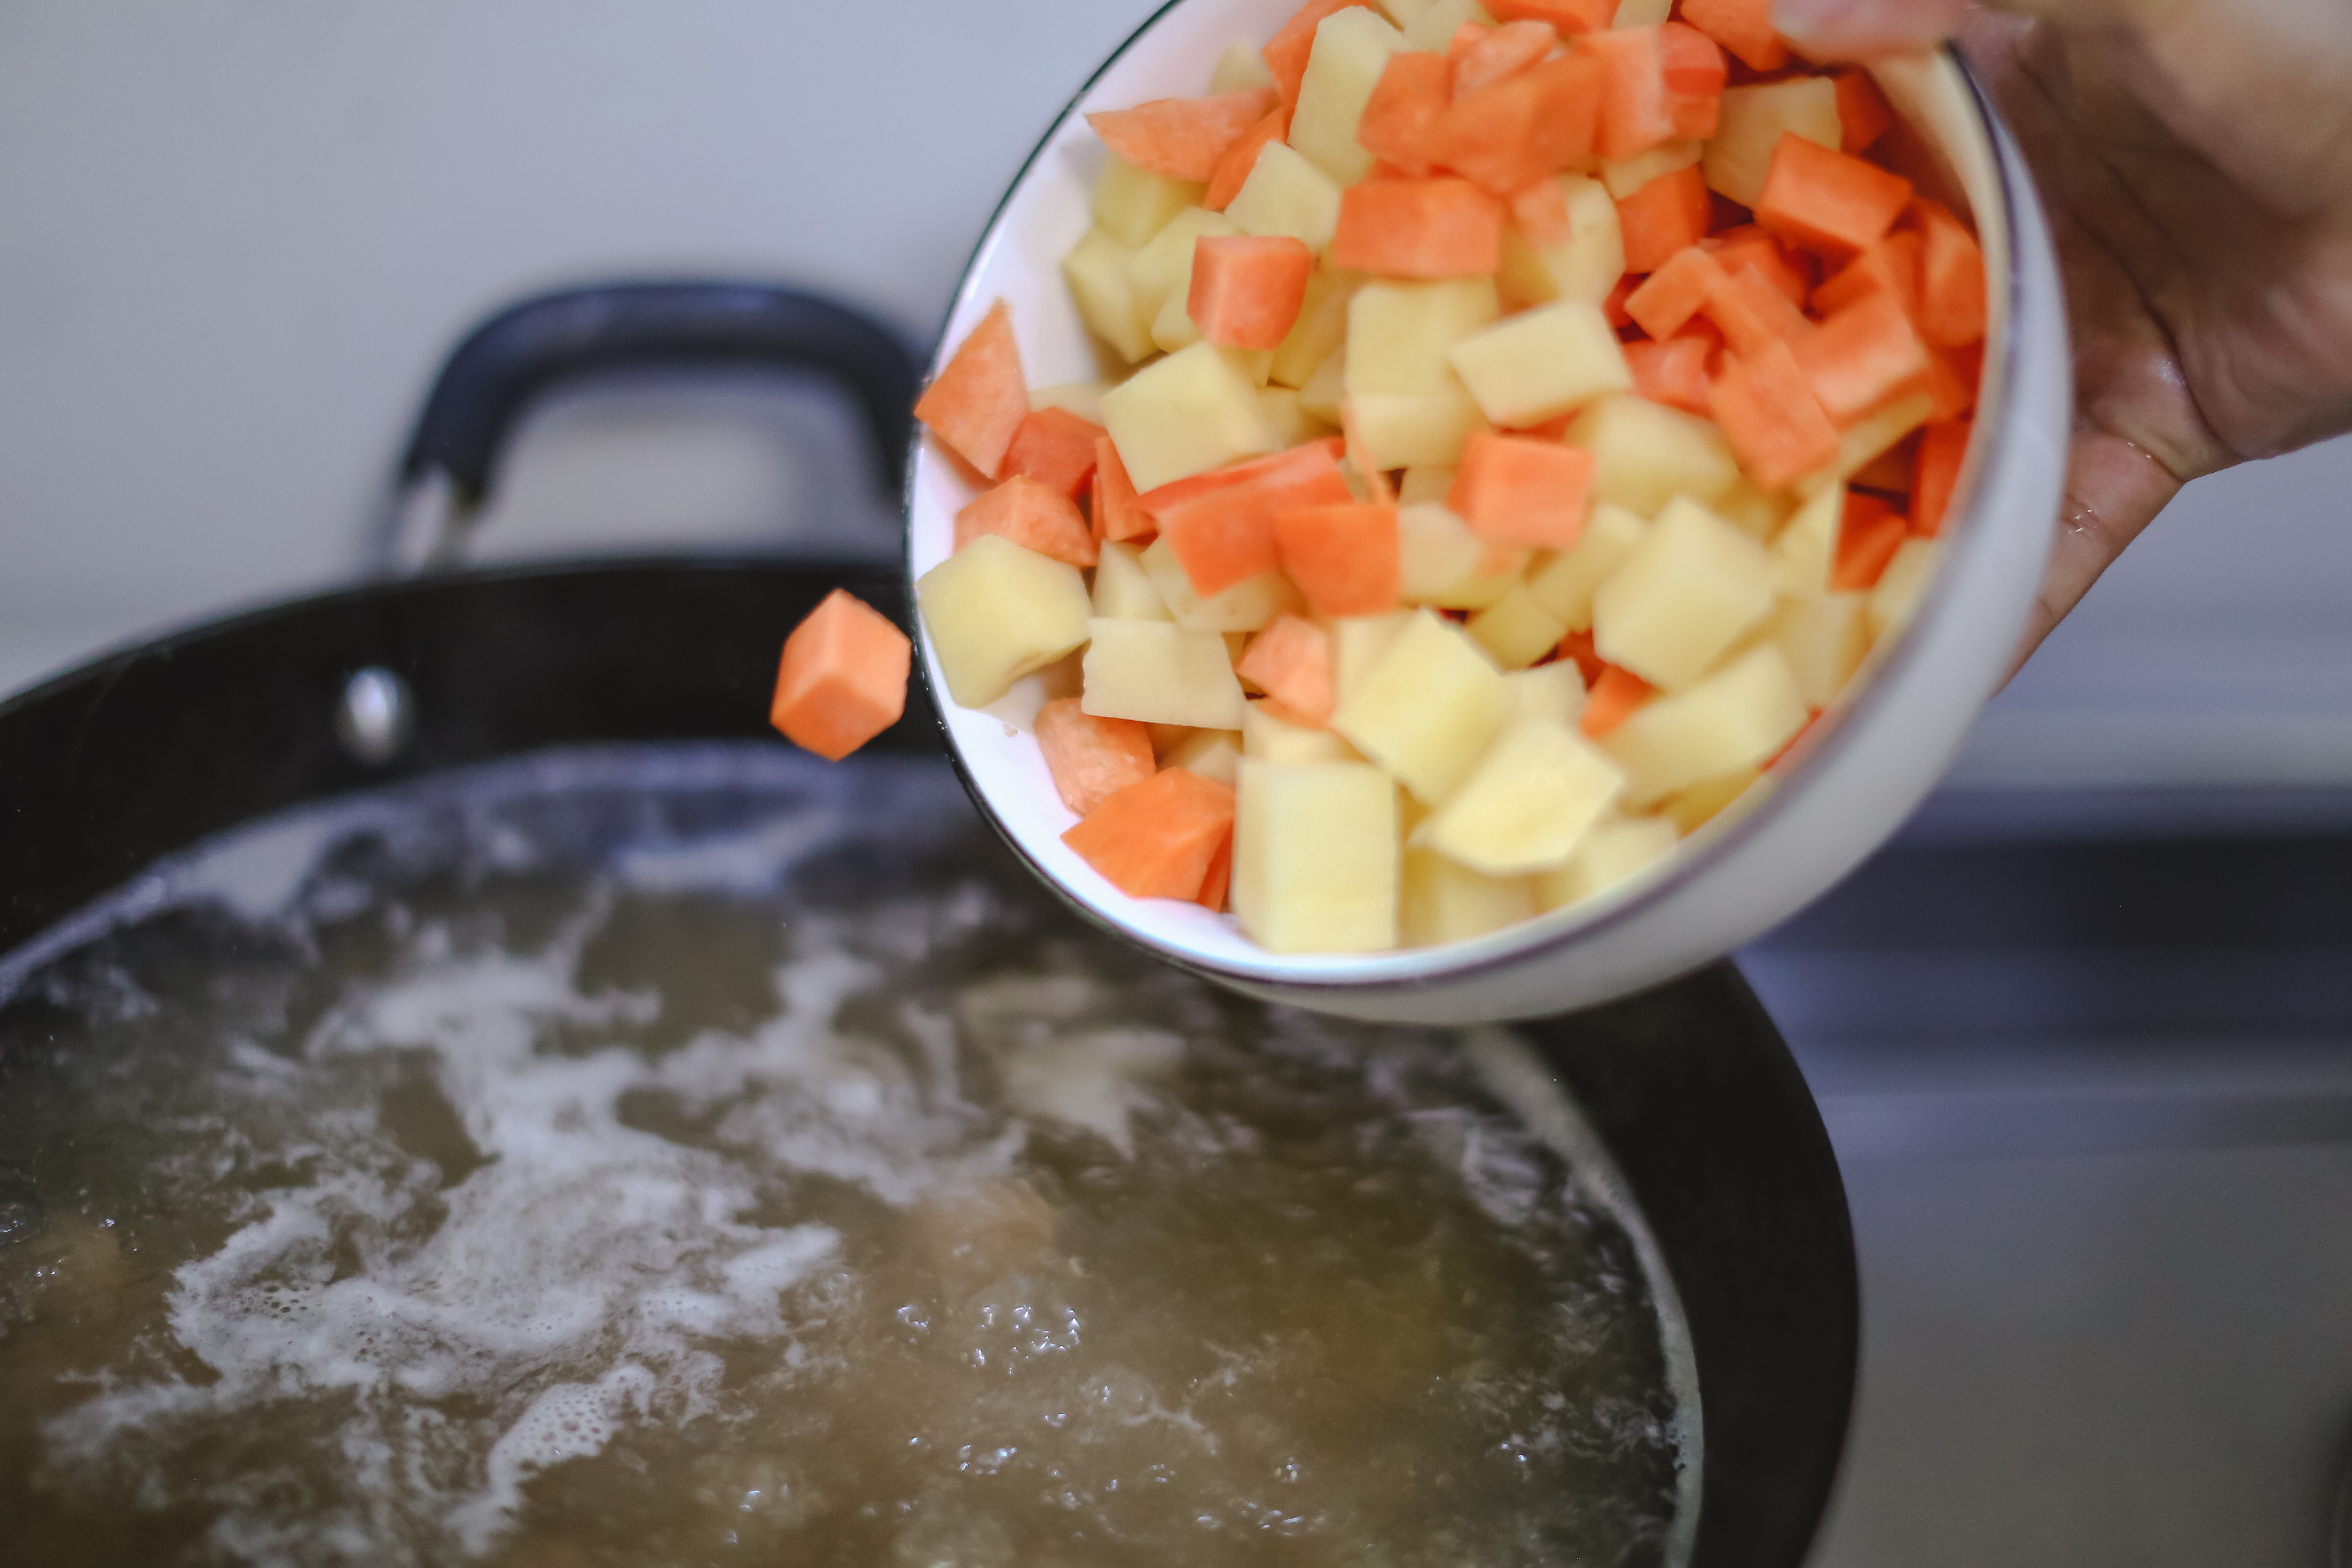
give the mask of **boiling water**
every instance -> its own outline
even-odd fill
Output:
[[[172,864],[5,969],[0,1026],[0,1544],[24,1563],[966,1563],[1607,1564],[1677,1559],[1691,1529],[1696,1418],[1672,1300],[1599,1155],[1510,1037],[1370,1031],[1244,1004],[1121,952],[1070,921],[985,839],[942,768],[877,760],[833,770],[763,748],[568,755],[288,818]]]

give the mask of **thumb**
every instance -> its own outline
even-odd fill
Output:
[[[1971,0],[1776,0],[1775,21],[1780,30],[1807,56],[1824,58],[1859,58],[1932,44],[1957,32],[1971,6]]]

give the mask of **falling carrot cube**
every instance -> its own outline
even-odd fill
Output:
[[[1210,343],[1255,351],[1278,348],[1297,321],[1315,263],[1314,255],[1303,242],[1288,237],[1202,236],[1196,241],[1188,304],[1191,318]]]
[[[1617,204],[1628,274],[1653,272],[1683,249],[1698,242],[1706,233],[1712,214],[1712,199],[1700,167],[1694,165],[1654,179]]]
[[[995,534],[1033,552],[1081,568],[1097,564],[1099,548],[1088,523],[1069,496],[1036,480],[1017,475],[982,493],[956,515],[954,546],[959,551],[983,534]]]
[[[1252,638],[1234,668],[1240,678],[1253,683],[1312,728],[1327,725],[1337,700],[1329,638],[1320,627],[1296,616],[1283,615]]]
[[[1149,726],[1137,721],[1087,714],[1077,698],[1061,698],[1045,702],[1036,717],[1034,733],[1054,783],[1065,804],[1082,817],[1118,791],[1152,775],[1157,770]]]
[[[1275,106],[1275,93],[1260,89],[1204,98],[1155,100],[1129,109],[1090,112],[1087,120],[1111,153],[1131,165],[1175,181],[1205,182],[1211,179],[1223,154]]]
[[[1759,224],[1793,244],[1838,256],[1856,254],[1884,236],[1912,201],[1911,183],[1864,160],[1819,145],[1790,132],[1778,142],[1755,213]]]
[[[1400,592],[1402,544],[1396,505],[1351,502],[1295,509],[1279,513],[1275,520],[1278,563],[1318,615],[1338,617],[1381,615],[1397,608]]]
[[[916,404],[916,417],[982,474],[994,479],[999,474],[1006,451],[1031,408],[1007,306],[1001,299],[966,339]]]
[[[894,623],[846,592],[836,588],[790,634],[784,644],[771,712],[771,723],[794,743],[830,761],[840,761],[896,723],[903,713],[911,660],[911,641]]]
[[[1478,431],[1467,439],[1446,503],[1476,535],[1491,543],[1561,550],[1571,548],[1581,534],[1596,459],[1591,452],[1559,442]]]
[[[1334,268],[1420,280],[1492,275],[1500,268],[1504,206],[1500,200],[1466,180],[1455,178],[1366,181],[1343,190],[1330,255]]]
[[[1017,429],[1005,456],[1002,469],[1006,478],[1020,477],[1031,479],[1074,499],[1086,489],[1097,466],[1097,443],[1107,436],[1102,427],[1065,408],[1034,410]]]
[[[1230,842],[1235,808],[1235,789],[1182,768],[1164,769],[1107,797],[1062,837],[1065,843],[1114,886],[1131,896],[1196,900],[1221,847]]]
[[[1838,432],[1817,400],[1787,343],[1775,340],[1752,354],[1729,356],[1709,389],[1709,408],[1752,480],[1766,490],[1779,490],[1833,462],[1839,451]]]

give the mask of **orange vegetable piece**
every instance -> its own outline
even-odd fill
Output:
[[[1722,48],[1712,39],[1685,22],[1670,21],[1660,26],[1659,45],[1673,138],[1677,139],[1706,139],[1713,136],[1718,128],[1721,100],[1729,69]]]
[[[1222,156],[1275,106],[1275,95],[1267,89],[1256,89],[1204,98],[1155,100],[1129,109],[1090,112],[1087,121],[1112,153],[1130,164],[1171,179],[1202,182],[1210,181]]]
[[[1294,615],[1283,615],[1252,638],[1234,668],[1237,675],[1252,683],[1314,728],[1327,725],[1335,703],[1334,678],[1328,637],[1320,627]]]
[[[1681,24],[1665,25],[1595,32],[1580,40],[1579,48],[1602,61],[1604,88],[1594,149],[1602,158],[1625,159],[1669,141],[1713,135],[1727,70],[1720,49],[1705,36]]]
[[[1752,354],[1729,356],[1709,388],[1709,408],[1750,478],[1766,490],[1779,490],[1835,459],[1839,446],[1836,429],[1821,407],[1787,343],[1774,340]]]
[[[1446,54],[1453,69],[1452,97],[1458,99],[1489,84],[1517,75],[1541,61],[1559,40],[1551,25],[1539,20],[1518,20],[1467,37],[1473,25],[1465,25],[1457,34]]]
[[[1835,73],[1836,100],[1841,123],[1841,152],[1858,156],[1873,145],[1894,125],[1895,116],[1870,73],[1854,67]]]
[[[1236,794],[1231,785],[1210,780],[1183,768],[1169,768],[1123,788],[1102,801],[1080,822],[1063,835],[1063,841],[1114,886],[1133,897],[1160,897],[1192,901],[1200,893],[1219,847],[1231,840]]]
[[[918,400],[915,416],[982,475],[997,478],[1008,447],[1031,410],[1007,304],[1000,299]]]
[[[1707,400],[1708,371],[1714,345],[1704,336],[1687,335],[1662,342],[1643,341],[1625,344],[1623,352],[1638,396],[1701,416],[1709,415]]]
[[[1613,665],[1602,664],[1590,680],[1586,701],[1580,721],[1580,729],[1589,738],[1599,739],[1614,730],[1649,700],[1654,689],[1633,672]]]
[[[1870,293],[1883,291],[1892,296],[1915,323],[1918,321],[1921,237],[1914,232],[1896,231],[1873,244],[1814,289],[1811,300],[1814,310],[1826,316],[1849,306]]]
[[[1365,0],[1308,0],[1261,50],[1261,56],[1273,76],[1281,104],[1286,110],[1295,109],[1303,77],[1311,55],[1316,31],[1323,19],[1342,10],[1365,4]]]
[[[1234,836],[1228,833],[1211,860],[1196,901],[1213,913],[1224,911],[1229,901]]]
[[[1106,435],[1096,442],[1096,473],[1092,490],[1093,531],[1098,541],[1125,542],[1156,533],[1157,522],[1141,504],[1112,440]]]
[[[1699,167],[1695,165],[1655,178],[1629,196],[1617,202],[1628,274],[1651,273],[1706,234],[1712,212],[1711,197]]]
[[[1097,465],[1097,446],[1107,434],[1101,427],[1067,410],[1056,407],[1032,411],[1018,427],[1006,453],[1002,470],[1007,478],[1024,477],[1037,480],[1074,499],[1087,486]]]
[[[1702,310],[1714,290],[1728,281],[1728,275],[1712,253],[1696,245],[1679,251],[1651,273],[1624,300],[1625,314],[1652,337],[1662,341],[1673,336]]]
[[[1430,159],[1470,179],[1494,195],[1505,197],[1586,157],[1591,153],[1601,100],[1601,65],[1589,55],[1576,54],[1550,61],[1465,96],[1447,109],[1433,127]]]
[[[1561,550],[1574,546],[1585,522],[1595,461],[1592,452],[1559,442],[1481,430],[1468,437],[1446,503],[1474,533],[1491,543]]]
[[[982,534],[997,534],[1024,548],[1076,566],[1088,567],[1097,563],[1098,546],[1087,521],[1069,496],[1051,486],[1023,476],[1014,476],[985,491],[956,514],[954,546],[959,551]]]
[[[1621,331],[1633,324],[1625,308],[1626,303],[1641,280],[1639,275],[1628,273],[1621,277],[1602,303],[1605,317],[1612,328]]]
[[[1916,205],[1922,239],[1919,320],[1922,337],[1937,347],[1961,347],[1982,340],[1987,327],[1987,283],[1981,250],[1973,236],[1947,209],[1934,202],[1923,200]]]
[[[1317,614],[1332,617],[1379,615],[1396,608],[1401,580],[1401,538],[1395,504],[1350,502],[1290,510],[1277,514],[1275,524],[1278,563]]]
[[[1895,395],[1928,377],[1931,368],[1928,352],[1894,296],[1884,291],[1871,293],[1823,321],[1791,345],[1798,362],[1832,421],[1842,426],[1851,425]]]
[[[1438,123],[1452,103],[1451,68],[1444,56],[1428,51],[1410,51],[1391,56],[1360,120],[1357,137],[1360,145],[1402,174],[1418,179],[1430,174]],[[1377,168],[1368,178],[1383,178]]]
[[[1209,187],[1202,199],[1202,205],[1212,211],[1223,212],[1246,182],[1265,145],[1287,137],[1288,110],[1277,105],[1236,139],[1222,154],[1210,177]]]
[[[1793,304],[1804,307],[1812,286],[1809,258],[1792,255],[1776,238],[1757,225],[1749,224],[1720,230],[1699,242],[1727,272],[1737,272],[1743,266],[1754,265]]]
[[[1504,208],[1499,199],[1463,178],[1366,181],[1344,189],[1329,255],[1334,268],[1398,278],[1430,279],[1492,275],[1500,267]]]
[[[1566,199],[1556,181],[1545,177],[1511,195],[1507,204],[1512,220],[1525,237],[1538,248],[1549,249],[1572,238],[1572,226]]]
[[[1953,497],[1970,439],[1973,425],[1968,421],[1930,424],[1923,429],[1914,461],[1911,497],[1911,529],[1921,536],[1933,537],[1939,532]]]
[[[1960,350],[1930,349],[1927,388],[1935,403],[1929,416],[1932,422],[1947,422],[1966,416],[1975,407],[1981,375],[1982,346],[1980,342]]]
[[[1608,667],[1598,655],[1593,634],[1587,630],[1570,633],[1559,644],[1556,653],[1561,658],[1570,660],[1578,665],[1582,680],[1589,691]]]
[[[1537,20],[1548,23],[1562,37],[1591,33],[1610,26],[1617,8],[1617,0],[1496,0],[1486,7],[1499,21]]]
[[[1158,503],[1159,490],[1144,498],[1194,589],[1205,598],[1278,566],[1275,521],[1281,512],[1307,506],[1344,503],[1354,500],[1328,442],[1314,442],[1238,468],[1250,471],[1237,482],[1199,490],[1172,505]]]
[[[897,625],[845,591],[835,589],[789,635],[784,644],[770,717],[772,725],[801,748],[837,763],[896,723],[903,714],[911,658],[911,641]]]
[[[1909,181],[1857,157],[1825,148],[1788,132],[1777,144],[1755,214],[1759,224],[1794,244],[1839,256],[1856,254],[1884,236],[1913,199]]]
[[[1776,71],[1788,63],[1790,51],[1772,23],[1772,0],[1682,0],[1680,20],[1708,37],[1756,72]]]
[[[1865,592],[1874,586],[1909,531],[1904,515],[1882,498],[1864,490],[1849,490],[1843,509],[1837,545],[1829,582],[1833,592]]]
[[[1197,239],[1188,303],[1190,316],[1210,343],[1255,351],[1278,348],[1297,318],[1316,260],[1304,242],[1286,237],[1238,236],[1203,236]]]
[[[1335,465],[1345,449],[1341,438],[1328,437],[1276,453],[1248,459],[1160,487],[1139,497],[1140,505],[1157,520],[1215,491],[1248,484],[1276,473],[1318,470],[1322,465],[1317,451]]]
[[[1793,344],[1810,336],[1816,327],[1751,264],[1746,264],[1717,286],[1707,296],[1702,311],[1719,331],[1735,353],[1752,354],[1773,341]]]
[[[1066,806],[1082,817],[1118,791],[1152,775],[1157,770],[1149,726],[1138,721],[1087,714],[1078,698],[1061,698],[1047,701],[1037,714],[1034,731],[1055,786]]]

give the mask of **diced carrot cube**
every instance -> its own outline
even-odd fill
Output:
[[[1212,211],[1223,212],[1245,184],[1265,145],[1286,138],[1289,112],[1278,104],[1237,138],[1222,154],[1210,177],[1209,187],[1202,199],[1202,205]]]
[[[1548,177],[1535,182],[1513,194],[1507,202],[1512,220],[1530,244],[1540,249],[1549,249],[1567,242],[1573,237],[1570,211],[1558,182]]]
[[[1628,274],[1653,272],[1680,251],[1706,236],[1712,211],[1711,196],[1699,166],[1695,165],[1657,177],[1617,203]]]
[[[1591,151],[1601,99],[1601,65],[1589,55],[1573,54],[1486,87],[1451,104],[1433,128],[1431,159],[1503,197],[1586,157]]]
[[[1409,177],[1425,177],[1431,171],[1440,121],[1452,104],[1451,68],[1444,57],[1428,50],[1395,54],[1389,58],[1359,121],[1358,142],[1364,149]],[[1367,178],[1382,177],[1377,172]]]
[[[1833,592],[1866,592],[1874,585],[1909,531],[1905,517],[1884,500],[1864,490],[1850,490],[1843,504],[1834,560],[1830,575],[1830,586]]]
[[[1622,331],[1634,325],[1626,310],[1626,303],[1641,281],[1640,275],[1629,272],[1621,277],[1602,303],[1604,316],[1612,329]]]
[[[839,761],[897,722],[903,714],[911,658],[911,641],[897,625],[844,590],[835,589],[789,635],[784,644],[771,710],[771,723],[796,744],[830,761]]]
[[[1874,291],[1831,317],[1791,344],[1799,363],[1833,424],[1850,426],[1901,391],[1917,384],[1930,374],[1929,353],[1898,303],[1890,293]]]
[[[1308,0],[1259,52],[1274,79],[1279,100],[1286,110],[1295,109],[1303,78],[1311,55],[1317,28],[1326,17],[1359,5],[1371,9],[1366,0]]]
[[[1959,349],[1930,349],[1927,387],[1933,400],[1929,421],[1940,423],[1959,419],[1970,413],[1976,405],[1981,374],[1982,342]]]
[[[1080,822],[1063,835],[1063,841],[1115,887],[1135,898],[1160,897],[1192,901],[1200,893],[1219,847],[1230,840],[1236,796],[1233,786],[1205,778],[1185,768],[1169,768],[1130,784],[1102,801]]]
[[[1893,111],[1873,77],[1861,68],[1852,68],[1837,72],[1835,79],[1837,106],[1841,123],[1841,152],[1859,156],[1878,141],[1895,122]]]
[[[1812,291],[1811,306],[1825,316],[1844,309],[1872,292],[1888,292],[1916,325],[1918,319],[1921,237],[1914,232],[1895,231],[1870,246]]]
[[[1672,337],[1702,310],[1715,289],[1728,281],[1728,276],[1712,253],[1696,245],[1679,251],[1649,275],[1627,298],[1624,303],[1626,314],[1649,335],[1661,341]]]
[[[1195,590],[1205,598],[1279,565],[1274,521],[1281,512],[1307,506],[1342,504],[1354,500],[1328,443],[1315,442],[1239,467],[1252,470],[1238,482],[1194,492],[1171,506],[1156,501],[1162,490],[1143,497]]]
[[[1589,688],[1579,727],[1590,738],[1600,739],[1615,729],[1651,699],[1654,689],[1636,675],[1618,666],[1601,664],[1596,674],[1588,678]]]
[[[1916,208],[1922,239],[1919,320],[1923,338],[1937,347],[1959,347],[1982,340],[1987,328],[1987,284],[1982,253],[1974,237],[1943,205],[1923,199]]]
[[[916,417],[982,475],[997,478],[1007,449],[1031,409],[1007,304],[1000,299],[970,334],[917,402]]]
[[[1097,465],[1097,443],[1107,436],[1103,428],[1066,409],[1055,407],[1033,411],[1018,427],[1005,455],[1002,469],[1006,478],[1022,477],[1032,479],[1074,499],[1086,488]]]
[[[1746,263],[1717,285],[1707,296],[1702,311],[1720,331],[1734,353],[1744,355],[1756,353],[1769,342],[1793,343],[1810,335],[1816,328],[1795,305],[1768,281],[1757,267]]]
[[[1754,224],[1744,224],[1713,233],[1700,242],[1702,247],[1713,255],[1727,272],[1737,272],[1742,266],[1755,266],[1793,305],[1805,306],[1812,285],[1810,258],[1790,253],[1770,234]]]
[[[1592,452],[1555,441],[1478,431],[1468,437],[1446,503],[1476,535],[1493,543],[1565,551],[1576,543],[1585,521],[1595,460]]]
[[[1112,441],[1107,435],[1096,442],[1097,468],[1091,494],[1093,531],[1098,541],[1125,542],[1156,533],[1157,522],[1142,506]]]
[[[1818,403],[1787,343],[1775,339],[1752,354],[1729,356],[1709,388],[1709,408],[1752,480],[1766,490],[1779,490],[1832,462],[1839,452],[1838,432]]]
[[[1208,342],[1218,345],[1252,350],[1277,349],[1297,319],[1316,258],[1304,243],[1289,237],[1202,236],[1196,242],[1187,311]]]
[[[1452,96],[1457,99],[1491,83],[1517,75],[1540,62],[1558,42],[1558,35],[1548,22],[1533,20],[1510,21],[1496,28],[1482,30],[1466,43],[1460,31],[1446,54],[1453,69]]]
[[[1583,682],[1589,691],[1608,667],[1598,654],[1593,634],[1589,630],[1569,633],[1557,648],[1558,657],[1577,663]]]
[[[1093,566],[1098,560],[1098,546],[1088,522],[1071,498],[1051,486],[1024,476],[1014,476],[985,491],[956,514],[954,546],[959,551],[982,535],[993,533],[1033,552],[1080,567]]]
[[[1754,210],[1758,223],[1791,243],[1841,257],[1859,252],[1884,236],[1910,203],[1913,190],[1909,181],[1857,157],[1826,148],[1787,132],[1775,148],[1762,194]]]
[[[1088,123],[1112,153],[1130,164],[1173,180],[1208,182],[1221,157],[1275,106],[1275,95],[1267,89],[1255,89],[1203,98],[1154,100],[1127,110],[1095,111],[1087,116]]]
[[[1283,615],[1252,638],[1234,668],[1236,673],[1317,728],[1327,725],[1335,703],[1334,676],[1328,637],[1319,626],[1297,616]]]
[[[1772,23],[1772,0],[1681,0],[1680,19],[1733,54],[1752,69],[1762,73],[1777,70],[1788,63],[1789,50]]]
[[[1397,508],[1392,504],[1350,502],[1290,510],[1277,514],[1275,524],[1278,563],[1317,614],[1328,616],[1353,616],[1383,614],[1396,607],[1400,592],[1401,544]]]
[[[1690,334],[1662,342],[1643,341],[1624,344],[1624,356],[1634,381],[1635,393],[1645,399],[1706,416],[1709,412],[1706,395],[1713,345],[1704,337]]]
[[[1916,532],[1931,538],[1938,533],[1948,512],[1973,429],[1970,421],[1932,424],[1923,429],[1914,462],[1911,499],[1911,526]]]
[[[1234,836],[1229,831],[1212,858],[1196,901],[1213,913],[1224,911],[1229,901]]]
[[[1066,806],[1082,817],[1113,794],[1157,772],[1149,726],[1133,721],[1086,714],[1078,698],[1060,698],[1047,701],[1037,714],[1034,732],[1056,788]]]
[[[1913,437],[1901,441],[1853,473],[1847,481],[1854,487],[1877,490],[1898,496],[1908,496],[1911,488],[1913,473],[1912,456],[1917,441],[1916,432]]]
[[[1588,34],[1609,27],[1615,15],[1618,0],[1496,0],[1486,7],[1500,21],[1538,20],[1549,24],[1561,37]]]
[[[1494,27],[1475,22],[1465,22],[1456,28],[1444,53],[1450,68],[1469,49],[1495,31]]]
[[[1465,179],[1364,181],[1343,190],[1330,255],[1334,268],[1398,278],[1430,279],[1492,275],[1500,266],[1504,207],[1497,198]]]
[[[1720,103],[1729,70],[1722,49],[1715,41],[1685,22],[1668,21],[1660,27],[1660,53],[1674,139],[1706,139],[1713,136],[1718,128]]]
[[[1344,450],[1341,438],[1327,437],[1272,454],[1248,459],[1164,485],[1140,496],[1139,504],[1158,521],[1211,493],[1286,475],[1319,474],[1326,466],[1335,467]]]
[[[1579,48],[1599,59],[1602,66],[1602,96],[1594,144],[1595,152],[1604,159],[1627,159],[1675,138],[1675,117],[1668,97],[1659,26],[1645,26],[1594,32],[1580,39]]]

